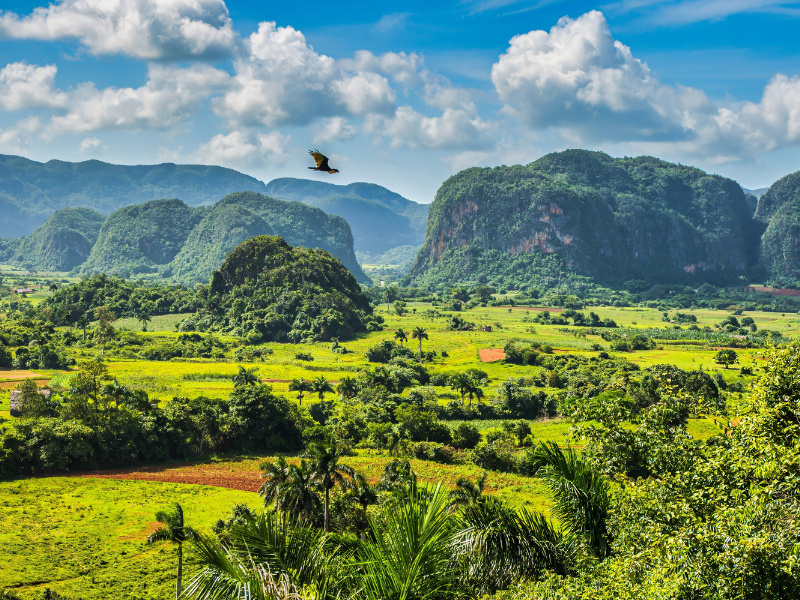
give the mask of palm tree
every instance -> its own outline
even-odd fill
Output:
[[[414,492],[417,487],[417,476],[408,460],[394,459],[385,467],[377,488],[380,491],[389,491],[404,496]]]
[[[365,530],[369,526],[367,512],[369,505],[378,503],[378,496],[376,490],[368,481],[362,473],[356,473],[354,477],[349,481],[345,482],[342,486],[346,489],[345,501],[349,503],[354,503],[359,505],[361,509],[361,517],[360,521],[356,523],[356,527],[359,532],[359,537],[363,539]]]
[[[258,494],[264,498],[264,507],[271,501],[274,501],[274,510],[277,511],[280,507],[280,499],[283,488],[287,481],[289,476],[289,467],[283,455],[279,455],[276,461],[263,463],[259,466],[264,471],[261,476],[265,481],[259,489]]]
[[[260,382],[260,380],[257,375],[258,369],[256,368],[247,369],[241,366],[238,366],[238,373],[232,379],[235,387],[250,385],[255,385]]]
[[[468,479],[463,477],[459,478],[456,483],[456,488],[450,492],[450,497],[454,505],[462,505],[479,503],[483,501],[483,492],[485,488],[488,477],[488,472],[484,471],[480,477],[474,483]]]
[[[422,339],[430,339],[425,329],[421,327],[416,327],[412,333],[412,339],[416,339],[419,340],[419,359],[422,360]]]
[[[359,385],[357,379],[347,376],[346,376],[341,379],[339,384],[336,387],[336,391],[342,399],[346,400],[355,397],[359,391]]]
[[[484,393],[478,382],[472,378],[471,384],[468,390],[469,400],[469,407],[471,408],[473,396],[477,398],[479,405],[484,396]]]
[[[610,554],[611,535],[607,528],[606,520],[610,509],[610,491],[608,482],[577,455],[570,446],[564,453],[555,442],[541,443],[538,447],[530,449],[523,458],[528,472],[536,472],[537,476],[542,477],[556,500],[552,510],[559,522],[573,533],[587,538],[590,547],[601,560]]]
[[[307,592],[316,591],[311,596],[322,599],[328,597],[328,565],[336,564],[340,550],[338,546],[327,544],[327,535],[318,529],[302,526],[295,517],[283,522],[272,512],[266,512],[233,525],[225,540],[199,534],[193,542],[193,553],[198,569],[187,584],[186,594],[197,600],[218,600],[222,598],[246,598],[255,600],[305,598]]]
[[[310,391],[317,393],[319,398],[320,402],[324,402],[324,394],[328,392],[333,392],[335,391],[333,387],[329,381],[323,376],[320,376],[311,381],[310,386]]]
[[[142,331],[147,331],[146,324],[152,321],[150,311],[145,307],[140,307],[136,312],[136,318],[142,325]]]
[[[452,551],[457,532],[458,521],[450,514],[447,493],[440,485],[432,490],[421,488],[408,494],[407,500],[388,512],[383,520],[370,520],[371,540],[363,542],[358,556],[363,572],[361,583],[362,591],[359,597],[365,600],[404,600],[413,598],[445,600],[468,597],[464,589],[457,564],[452,559]]]
[[[402,348],[403,342],[408,342],[408,336],[406,332],[401,328],[400,328],[395,332],[394,336],[394,340],[399,340],[400,344]]]
[[[302,406],[302,400],[305,392],[311,391],[311,385],[309,381],[302,379],[294,379],[289,386],[289,391],[294,391],[298,392],[298,397],[299,405]]]
[[[176,599],[179,600],[181,595],[182,571],[182,564],[183,560],[182,551],[182,546],[183,542],[195,538],[196,534],[192,528],[185,526],[184,519],[184,514],[180,504],[175,503],[172,511],[166,512],[162,511],[156,512],[156,520],[163,525],[151,533],[147,538],[147,543],[151,544],[162,541],[168,541],[177,544],[178,563],[177,570],[176,593]]]
[[[450,381],[450,388],[460,393],[462,402],[462,406],[465,402],[465,395],[475,387],[471,378],[467,374],[462,372],[451,376]]]
[[[345,476],[353,478],[355,473],[352,468],[338,462],[346,455],[335,443],[331,444],[314,443],[310,448],[311,464],[310,468],[314,479],[321,484],[325,492],[324,505],[324,528],[325,532],[330,532],[329,521],[330,490],[338,484],[343,484]]]
[[[280,501],[282,509],[296,516],[302,520],[311,520],[314,512],[320,505],[319,490],[319,485],[306,461],[302,460],[300,465],[290,465],[287,479],[284,485]]]
[[[82,314],[76,321],[76,326],[82,329],[83,333],[83,341],[86,342],[86,329],[89,325],[89,321],[86,314]]]

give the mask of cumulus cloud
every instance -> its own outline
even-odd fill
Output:
[[[286,146],[291,139],[276,131],[265,133],[250,131],[234,131],[227,135],[219,134],[213,137],[209,142],[202,144],[193,155],[191,159],[203,164],[216,164],[238,169],[262,167],[269,163],[279,164],[284,162],[287,154]]]
[[[367,118],[364,125],[365,132],[380,138],[384,136],[390,138],[390,146],[397,147],[444,149],[465,148],[484,148],[491,144],[490,133],[492,129],[492,124],[481,119],[475,112],[461,108],[446,108],[440,116],[428,117],[416,111],[410,106],[400,106],[392,117],[383,117],[372,115]]]
[[[355,54],[353,59],[341,59],[338,63],[343,69],[351,71],[366,71],[388,75],[397,83],[407,89],[416,85],[420,82],[419,71],[423,62],[422,57],[416,53],[388,52],[381,55],[376,55],[366,50],[359,50]]]
[[[535,129],[559,126],[567,138],[577,143],[598,140],[648,143],[654,148],[669,146],[697,154],[716,153],[728,159],[769,150],[778,146],[798,142],[797,122],[800,117],[799,79],[778,75],[766,86],[762,102],[723,106],[711,101],[700,89],[665,85],[652,75],[648,66],[633,56],[631,49],[613,38],[602,12],[592,11],[576,19],[563,18],[549,31],[533,31],[513,38],[508,49],[492,67],[492,80],[499,96],[506,104],[505,111],[516,116]]]
[[[102,144],[101,140],[96,137],[90,137],[82,140],[79,146],[79,153],[82,154],[93,155],[97,155],[107,147]]]
[[[223,0],[62,0],[36,9],[29,15],[21,17],[11,12],[0,13],[0,37],[15,39],[59,40],[64,39],[76,39],[94,55],[122,54],[144,59],[218,58],[230,55],[239,42]]]
[[[349,125],[345,119],[341,117],[333,117],[322,121],[317,125],[315,134],[313,139],[314,143],[319,144],[332,141],[352,138],[356,133],[355,127]]]
[[[16,123],[12,126],[0,131],[0,152],[7,153],[23,153],[35,144],[36,137],[41,131],[43,127],[42,121],[39,117],[31,116]]]
[[[150,66],[147,84],[138,88],[120,88],[112,87],[98,89],[91,83],[82,84],[71,93],[65,114],[52,116],[47,128],[49,135],[68,133],[82,133],[103,130],[167,130],[194,115],[208,96],[222,88],[228,82],[229,74],[206,65],[195,65],[187,69],[156,66]]]
[[[68,99],[65,93],[55,89],[55,78],[58,68],[54,65],[39,66],[29,64],[25,62],[17,62],[6,65],[0,72],[0,108],[10,111],[41,107],[61,107],[65,105]]]
[[[232,127],[273,126],[281,124],[305,125],[320,117],[359,115],[392,111],[395,106],[395,94],[385,77],[369,71],[349,72],[330,57],[316,53],[307,43],[303,34],[291,27],[277,27],[274,22],[263,22],[249,38],[247,55],[235,61],[235,74],[229,91],[214,103],[216,113],[225,118]]]

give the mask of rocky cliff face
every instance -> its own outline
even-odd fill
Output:
[[[636,278],[658,281],[730,281],[757,264],[760,227],[753,219],[744,193],[734,181],[649,157],[615,159],[603,153],[575,150],[552,154],[526,166],[469,169],[449,178],[440,188],[430,210],[425,242],[412,268],[412,277],[427,273],[427,280],[451,281],[453,268],[463,270],[462,280],[477,276],[471,264],[486,264],[478,258],[488,251],[502,263],[522,254],[538,253],[558,256],[570,270],[613,284]],[[455,266],[451,257],[457,255],[462,257]]]
[[[774,183],[759,199],[755,217],[767,227],[761,239],[761,262],[778,285],[796,287],[800,282],[800,171],[785,177]]]

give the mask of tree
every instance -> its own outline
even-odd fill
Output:
[[[264,507],[270,502],[274,502],[274,510],[280,510],[283,512],[280,501],[284,486],[288,480],[289,476],[289,467],[284,456],[279,454],[277,460],[270,462],[263,463],[259,466],[264,471],[261,476],[264,481],[257,493],[264,498]]]
[[[320,376],[311,381],[310,386],[310,390],[318,395],[320,402],[324,402],[324,394],[335,391],[333,387],[329,381],[323,376]]]
[[[384,293],[387,304],[387,312],[389,312],[391,303],[393,301],[397,298],[397,291],[395,287],[391,286],[387,286],[387,287]]]
[[[360,539],[364,539],[364,532],[369,525],[367,512],[369,505],[376,504],[378,500],[377,492],[362,473],[356,473],[354,477],[348,481],[343,482],[343,486],[346,491],[345,501],[351,503],[355,503],[359,505],[361,509],[361,520],[355,524],[358,531]]]
[[[467,478],[463,477],[458,478],[455,489],[450,492],[450,497],[454,505],[476,504],[483,501],[483,494],[488,478],[488,472],[484,470],[481,476],[474,483]]]
[[[146,324],[152,321],[151,316],[152,316],[150,307],[146,305],[143,305],[136,310],[135,315],[136,319],[142,324],[142,332],[147,331]]]
[[[344,376],[336,387],[336,391],[342,399],[347,400],[355,397],[359,391],[359,385],[356,379],[348,376]]]
[[[739,362],[737,353],[731,349],[722,349],[715,355],[714,359],[718,364],[722,364],[727,369],[729,365],[733,364],[737,364]]]
[[[416,327],[412,333],[412,339],[417,339],[419,342],[419,359],[422,360],[422,339],[430,339],[425,329],[421,327]]]
[[[306,380],[302,379],[294,379],[289,386],[289,391],[293,391],[298,392],[298,401],[300,406],[302,406],[302,400],[305,392],[312,391],[310,382]]]
[[[256,368],[247,369],[241,366],[238,366],[238,373],[233,378],[234,387],[259,384],[260,380],[257,375],[258,369]]]
[[[461,397],[462,405],[465,404],[465,396],[473,390],[475,386],[471,377],[465,373],[461,372],[450,377],[450,388],[460,393]]]
[[[319,506],[320,502],[319,493],[319,483],[316,479],[314,473],[309,467],[306,460],[302,460],[300,465],[290,465],[287,479],[283,486],[284,490],[281,496],[282,509],[302,520],[311,521],[314,512]]]
[[[83,341],[86,342],[86,328],[88,327],[89,323],[88,317],[84,313],[76,320],[76,326],[83,330]]]
[[[314,443],[310,448],[311,464],[310,468],[314,479],[321,484],[325,492],[324,505],[324,530],[329,533],[329,516],[330,490],[338,484],[343,484],[345,476],[352,478],[356,475],[351,467],[338,463],[346,455],[335,443],[329,444]]]
[[[48,287],[51,293],[55,293],[59,288],[59,287],[58,283],[54,282],[51,282]]]
[[[182,546],[183,542],[196,538],[196,534],[192,528],[185,526],[184,519],[184,514],[181,505],[175,502],[172,511],[166,512],[162,511],[156,512],[156,521],[164,525],[151,533],[147,538],[147,543],[151,544],[163,541],[168,541],[177,544],[178,563],[177,570],[176,593],[176,600],[181,598],[182,568],[183,557],[182,554]]]
[[[492,297],[495,291],[491,286],[481,285],[474,288],[473,292],[477,297],[481,303],[487,303]]]
[[[570,447],[564,453],[555,442],[540,443],[538,447],[530,449],[523,458],[527,470],[544,479],[554,498],[555,502],[552,511],[562,525],[577,535],[584,536],[593,552],[601,559],[606,558],[611,552],[611,536],[606,523],[611,503],[609,483],[599,473],[595,471]]]
[[[394,340],[399,341],[399,342],[402,348],[403,343],[408,341],[408,336],[406,332],[401,328],[395,332],[394,336]]]
[[[35,381],[31,379],[27,379],[18,385],[16,389],[20,391],[20,400],[19,411],[23,416],[31,418],[49,416],[52,414],[51,404],[42,394],[39,390]]]
[[[104,358],[106,343],[114,338],[116,331],[112,325],[116,320],[118,316],[106,306],[101,306],[94,309],[94,314],[98,324],[94,335],[102,345],[101,358]]]
[[[469,398],[469,407],[471,408],[473,397],[477,398],[479,405],[484,397],[484,392],[480,386],[480,382],[472,378],[470,380],[470,385],[467,391]]]

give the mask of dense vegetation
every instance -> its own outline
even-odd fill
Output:
[[[122,207],[160,198],[179,198],[193,206],[213,202],[229,193],[246,190],[264,192],[264,184],[256,179],[233,170],[217,166],[164,164],[156,165],[115,165],[93,160],[76,163],[54,160],[43,163],[12,155],[0,155],[0,237],[17,237],[31,233],[56,210],[68,207],[85,207],[108,214]]]
[[[740,275],[751,275],[758,262],[758,241],[763,228],[753,217],[743,191],[734,181],[649,157],[614,159],[602,153],[572,150],[546,156],[526,166],[466,169],[443,183],[431,208],[425,243],[410,273],[429,284],[464,282],[506,284],[511,263],[524,255],[553,254],[561,259],[559,270],[565,269],[617,286],[632,278],[655,283],[708,282],[718,284],[733,281]],[[528,268],[537,271],[538,264]]]
[[[82,271],[90,273],[98,272],[128,276],[135,274],[157,272],[159,268],[171,262],[183,245],[192,230],[208,209],[204,208],[191,208],[180,200],[153,200],[140,205],[127,206],[111,214],[104,223],[87,261],[80,267]]]
[[[780,287],[800,287],[800,171],[787,176],[774,183],[765,194],[760,197],[755,217],[768,226],[761,240],[761,255],[763,263],[770,275],[770,284]]]
[[[347,185],[338,185],[326,182],[289,178],[280,178],[267,183],[267,193],[275,198],[302,202],[319,208],[330,214],[335,214],[346,218],[353,232],[354,244],[356,251],[381,254],[395,247],[405,245],[419,245],[424,239],[429,205],[417,204],[379,185],[366,183],[355,183]]]
[[[288,341],[345,339],[367,329],[369,323],[379,327],[371,315],[372,310],[357,281],[341,262],[326,251],[292,247],[278,236],[259,236],[242,243],[228,255],[219,270],[212,274],[210,287],[206,289],[206,303],[196,315],[195,327],[202,330],[214,329],[231,332],[253,343],[264,341]]]
[[[6,261],[23,265],[27,268],[49,271],[69,271],[86,261],[97,239],[106,217],[92,210],[84,208],[65,208],[55,212],[50,218],[29,237],[8,240],[7,250],[2,258]]]

